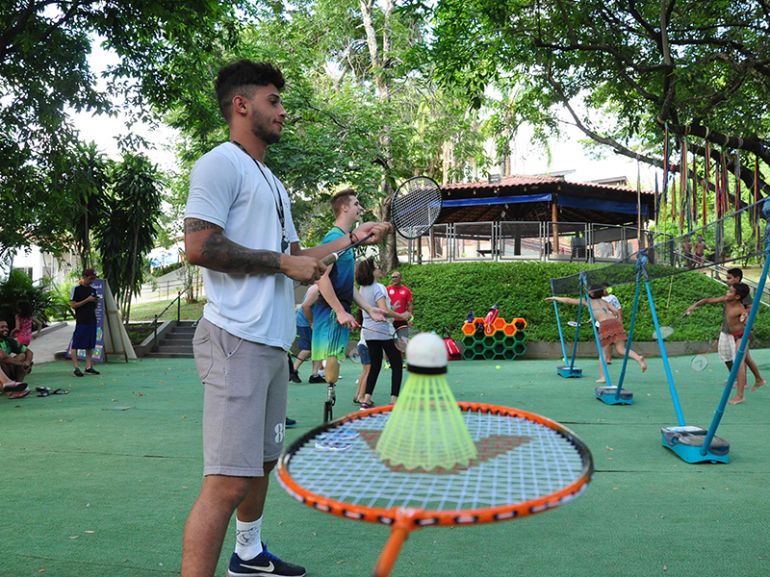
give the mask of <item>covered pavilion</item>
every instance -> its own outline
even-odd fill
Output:
[[[408,244],[409,260],[420,262],[424,260],[458,260],[484,258],[605,259],[621,258],[628,249],[627,245],[646,233],[645,222],[655,214],[655,193],[599,182],[571,182],[562,176],[542,175],[512,175],[495,180],[446,184],[442,186],[443,207],[436,224],[428,236]],[[599,244],[605,251],[598,255]],[[616,251],[614,245],[623,247]]]

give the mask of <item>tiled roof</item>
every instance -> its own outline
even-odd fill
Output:
[[[442,189],[448,191],[500,189],[513,188],[523,188],[547,185],[556,185],[576,189],[582,189],[586,190],[597,189],[609,192],[615,191],[625,193],[636,192],[636,188],[588,182],[580,182],[568,181],[561,177],[541,175],[511,175],[492,182],[486,181],[451,183],[442,185]],[[641,190],[642,195],[653,195],[653,191]]]

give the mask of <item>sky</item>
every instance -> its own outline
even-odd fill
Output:
[[[118,159],[120,155],[116,139],[126,132],[126,117],[120,114],[114,117],[106,115],[95,115],[85,112],[78,113],[71,110],[74,123],[78,129],[83,140],[95,142],[100,150],[111,158]],[[146,151],[148,156],[163,170],[173,170],[176,166],[175,156],[172,151],[177,134],[175,130],[163,124],[155,129],[143,124],[133,126],[131,130],[145,138],[155,146],[154,150]],[[106,67],[112,64],[117,64],[119,60],[116,54],[102,49],[99,42],[95,39],[92,43],[92,52],[89,58],[89,63],[95,76],[99,77]],[[103,90],[105,85],[101,78],[98,82],[98,87]]]

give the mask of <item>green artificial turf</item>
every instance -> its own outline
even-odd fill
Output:
[[[652,575],[689,577],[770,575],[768,475],[770,471],[770,386],[748,394],[745,404],[727,407],[718,435],[730,441],[730,465],[688,465],[660,445],[660,426],[677,424],[660,359],[652,359],[646,375],[632,365],[625,384],[635,394],[632,406],[607,406],[594,399],[595,360],[581,362],[587,377],[567,380],[556,376],[556,361],[515,360],[450,362],[448,379],[458,399],[514,406],[542,414],[571,427],[591,448],[597,470],[588,491],[571,503],[540,515],[492,525],[423,529],[411,534],[392,573],[394,577],[474,576],[635,577]],[[0,577],[133,577],[178,575],[183,524],[199,488],[201,469],[200,427],[202,392],[192,359],[170,359],[106,364],[100,376],[73,377],[68,362],[37,365],[27,381],[33,386],[66,387],[70,394],[12,400],[0,397],[0,472],[3,490],[0,500]],[[289,561],[306,565],[309,577],[368,576],[389,534],[386,527],[334,517],[303,506],[272,481],[262,534],[272,550]],[[709,368],[698,374],[689,369],[689,358],[672,358],[672,365],[687,424],[709,426],[727,373],[712,353]],[[300,425],[289,432],[289,442],[322,421],[325,386],[290,383],[289,413]],[[335,415],[357,408],[351,402],[358,367],[344,362]],[[389,371],[383,370],[374,399],[384,403],[389,395]],[[770,378],[770,350],[752,352],[760,367]],[[234,542],[231,530],[225,543],[218,575],[223,575]],[[612,365],[613,378],[619,373],[620,361]]]

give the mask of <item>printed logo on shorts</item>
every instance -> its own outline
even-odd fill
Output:
[[[275,426],[275,439],[274,439],[276,443],[280,443],[283,441],[285,434],[285,423],[280,423]]]

